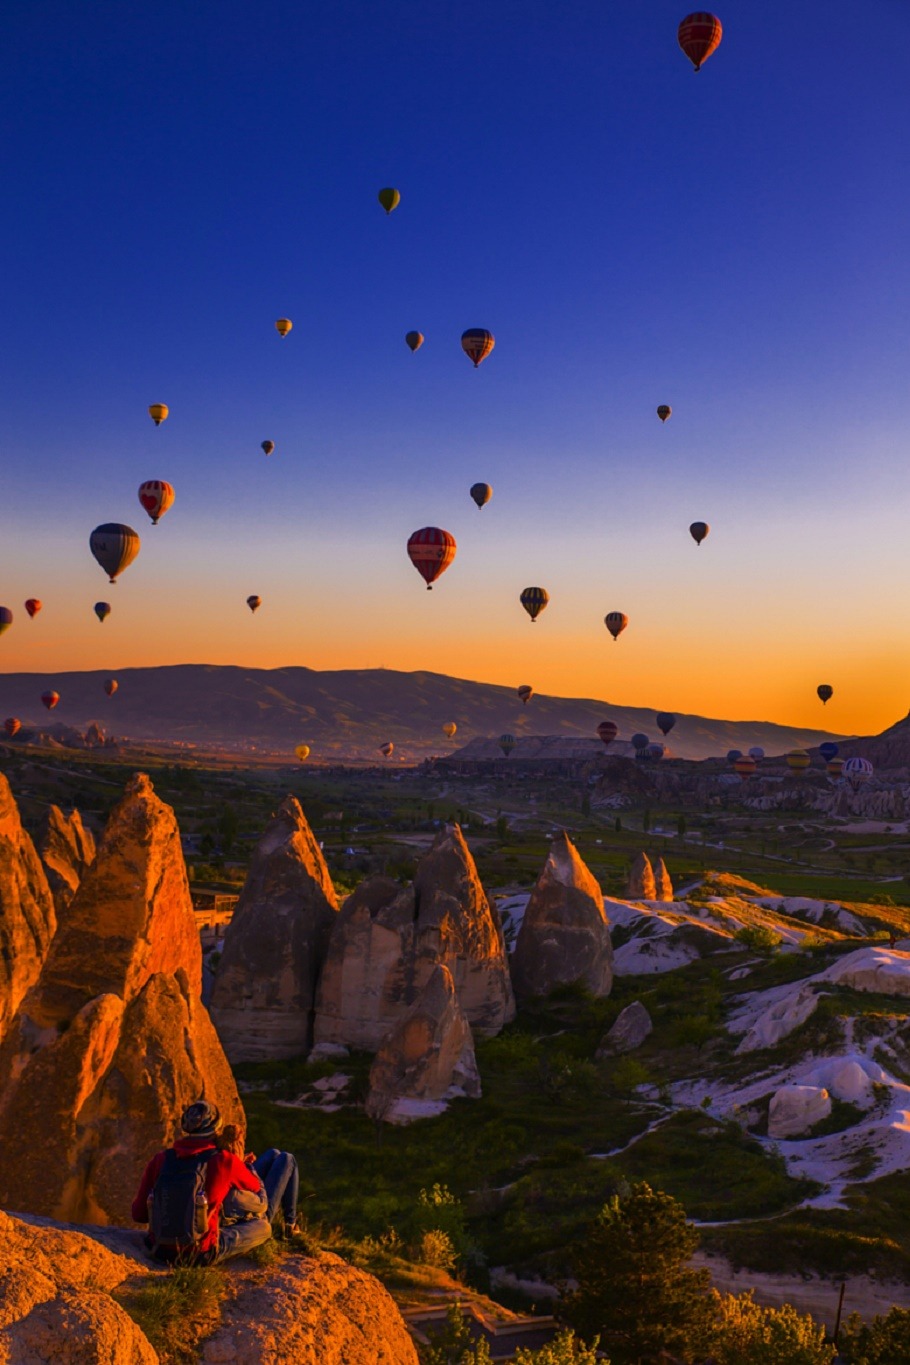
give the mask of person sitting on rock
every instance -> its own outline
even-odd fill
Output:
[[[222,1205],[232,1191],[241,1190],[260,1195],[262,1186],[258,1175],[229,1150],[221,1150],[215,1140],[223,1125],[217,1106],[203,1099],[189,1106],[182,1114],[181,1125],[184,1135],[172,1147],[158,1152],[148,1163],[131,1210],[134,1221],[150,1225],[146,1243],[155,1260],[205,1266],[245,1253],[270,1239],[271,1223],[261,1214],[228,1224],[221,1222]]]
[[[248,1220],[253,1217],[264,1216],[273,1224],[281,1207],[285,1238],[292,1238],[298,1231],[296,1216],[299,1187],[299,1173],[296,1159],[293,1154],[272,1147],[257,1158],[251,1153],[245,1153],[244,1132],[236,1125],[225,1125],[217,1140],[219,1147],[232,1153],[260,1178],[260,1190],[258,1196],[235,1188],[225,1199],[222,1212],[223,1222],[230,1223]]]

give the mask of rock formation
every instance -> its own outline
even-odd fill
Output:
[[[226,1059],[200,999],[201,954],[174,812],[156,797],[146,775],[135,776],[111,816],[96,856],[69,908],[37,982],[25,998],[0,1050],[0,1205],[73,1221],[128,1222],[130,1203],[148,1156],[175,1137],[181,1109],[203,1094],[219,1105],[227,1121],[243,1122],[243,1111]]]
[[[92,833],[84,827],[79,812],[74,809],[68,817],[57,805],[50,805],[47,815],[43,835],[40,844],[40,854],[54,899],[58,916],[69,906],[87,869],[95,858],[95,842]]]
[[[612,948],[601,888],[564,832],[553,841],[547,860],[534,888],[524,914],[511,962],[514,989],[519,998],[547,995],[560,985],[579,982],[596,996],[608,995],[612,987]]]
[[[373,1062],[370,1073],[370,1089],[365,1108],[370,1116],[393,1122],[408,1110],[401,1101],[439,1101],[456,1096],[479,1097],[480,1081],[476,1065],[471,1029],[459,1005],[451,973],[444,965],[437,965],[420,995],[386,1039]]]
[[[629,876],[627,893],[629,898],[635,900],[656,900],[656,888],[654,874],[650,860],[645,852],[641,852],[634,861]]]
[[[831,1113],[832,1105],[829,1092],[821,1087],[806,1085],[787,1085],[778,1089],[772,1097],[769,1110],[768,1134],[771,1139],[785,1139],[803,1135]]]
[[[227,931],[212,990],[211,1015],[228,1056],[233,1062],[293,1057],[306,1051],[312,1040],[312,1019],[318,975],[327,950],[330,931],[337,916],[338,902],[326,864],[297,798],[288,795],[269,824],[253,856],[246,882]]]
[[[635,1001],[623,1009],[602,1041],[597,1052],[598,1057],[626,1053],[634,1050],[640,1046],[653,1030],[652,1020],[645,1006],[640,1001]]]
[[[18,810],[6,778],[0,774],[0,1041],[4,1036],[23,997],[38,978],[56,928],[56,915],[52,894],[42,865],[31,839],[22,826]]]
[[[659,858],[654,872],[655,884],[655,899],[664,902],[672,902],[674,898],[674,892],[670,875],[663,858]]]
[[[418,866],[413,887],[404,888],[386,878],[375,878],[361,885],[346,902],[334,924],[318,993],[314,1035],[316,1043],[334,1043],[375,1051],[424,988],[438,962],[450,970],[460,1005],[475,1033],[494,1035],[514,1016],[514,1003],[501,925],[484,892],[471,854],[457,825],[443,830]]]

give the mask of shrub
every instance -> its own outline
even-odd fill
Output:
[[[598,1342],[596,1338],[590,1346],[585,1346],[570,1329],[559,1333],[549,1344],[537,1349],[519,1348],[513,1359],[513,1365],[596,1365],[599,1359],[597,1350]],[[605,1361],[600,1357],[601,1365],[609,1365],[609,1361]]]
[[[734,934],[735,941],[741,943],[753,951],[770,953],[781,944],[781,936],[767,926],[761,925],[746,925]]]
[[[719,1365],[830,1365],[836,1355],[836,1348],[825,1343],[825,1330],[808,1315],[801,1314],[789,1303],[777,1308],[764,1308],[754,1303],[751,1290],[739,1296],[714,1294],[718,1315],[714,1338],[711,1343],[712,1359]]]
[[[418,1260],[423,1264],[450,1271],[454,1270],[457,1258],[451,1239],[447,1233],[437,1228],[426,1230],[421,1236],[417,1250]]]
[[[850,1365],[903,1365],[910,1360],[910,1310],[894,1306],[886,1316],[876,1316],[870,1324],[864,1323],[857,1314],[851,1315],[840,1336],[840,1347],[843,1358]]]

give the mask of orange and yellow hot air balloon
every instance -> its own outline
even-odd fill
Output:
[[[148,412],[156,427],[161,425],[167,418],[169,414],[169,409],[167,405],[162,403],[154,403],[148,406]]]
[[[160,517],[164,515],[174,503],[175,495],[173,487],[167,481],[154,479],[143,482],[140,486],[138,492],[138,498],[142,507],[148,514],[153,525],[157,525]]]
[[[480,328],[471,328],[464,332],[461,339],[462,349],[477,369],[482,361],[491,353],[495,346],[495,338],[490,331]]]
[[[457,731],[457,724],[454,722],[447,722],[442,727],[442,731],[448,739],[452,739],[455,735]]]
[[[678,28],[678,42],[680,47],[693,64],[695,71],[699,71],[702,65],[718,47],[721,41],[723,32],[721,22],[716,16],[709,12],[700,11],[691,13],[682,20]]]
[[[279,318],[275,323],[275,327],[279,334],[282,338],[286,337],[293,328],[293,324],[291,320],[287,318]]]

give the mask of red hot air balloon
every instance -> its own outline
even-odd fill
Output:
[[[598,724],[597,729],[598,736],[607,748],[617,736],[618,732],[618,727],[613,721],[604,720]]]
[[[25,609],[29,617],[33,619],[41,609],[43,604],[39,599],[29,598],[25,603]]]
[[[173,487],[167,481],[152,479],[142,483],[138,490],[138,498],[141,505],[148,514],[153,525],[157,525],[160,517],[164,515],[174,503],[175,495]]]
[[[17,718],[11,717],[4,720],[4,728],[7,735],[11,738],[15,736],[21,728],[21,721]]]
[[[517,694],[525,706],[533,695],[533,688],[529,685],[522,685],[517,688]]]
[[[118,690],[119,685],[116,679],[111,678],[105,681],[104,686],[105,692],[109,698]]]
[[[49,711],[54,709],[58,704],[60,700],[59,694],[54,691],[50,690],[41,694],[41,700],[43,704]]]
[[[412,563],[427,583],[427,590],[431,590],[434,582],[451,564],[455,558],[457,547],[455,539],[450,533],[437,527],[426,527],[412,533],[407,543],[407,551]]]
[[[465,331],[462,336],[461,343],[464,352],[477,368],[481,363],[492,351],[495,345],[495,340],[492,333],[485,329],[473,328]]]
[[[695,71],[699,71],[701,66],[719,46],[723,33],[721,22],[716,16],[708,12],[701,11],[692,13],[682,20],[678,29],[678,42],[680,47],[693,64]]]
[[[734,770],[743,782],[747,781],[754,775],[757,765],[755,759],[747,755],[741,755],[735,761],[733,765]]]

